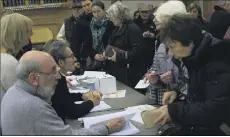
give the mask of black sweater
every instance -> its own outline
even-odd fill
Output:
[[[82,96],[83,95],[79,93],[77,94],[73,93],[69,93],[69,91],[67,85],[65,76],[62,76],[61,74],[61,78],[58,82],[54,95],[53,95],[51,100],[52,102],[52,106],[55,110],[57,113],[57,115],[63,119],[64,122],[65,120],[65,118],[74,119],[80,118],[90,112],[90,111],[94,106],[92,101],[86,101],[81,104],[76,104],[73,102],[78,101],[83,101]]]

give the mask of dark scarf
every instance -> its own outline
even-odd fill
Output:
[[[90,26],[92,32],[93,42],[93,49],[99,52],[105,51],[104,50],[104,46],[102,42],[102,39],[104,34],[106,30],[106,26],[108,23],[108,18],[105,16],[102,20],[98,20],[94,18],[92,20]]]

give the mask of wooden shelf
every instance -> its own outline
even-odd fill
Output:
[[[65,5],[66,4],[60,3],[54,3],[56,4],[51,4],[37,5],[22,6],[5,7],[4,6],[4,10],[11,10],[15,11],[24,10],[30,10],[39,9],[43,9],[58,8],[66,8]]]

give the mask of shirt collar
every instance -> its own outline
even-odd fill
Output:
[[[37,90],[37,88],[31,85],[25,81],[23,80],[17,80],[16,82],[16,86],[26,91],[27,92],[32,93],[30,94],[35,94]]]

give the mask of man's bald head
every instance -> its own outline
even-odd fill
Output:
[[[29,74],[32,72],[42,72],[50,68],[52,64],[53,65],[57,65],[56,64],[54,60],[48,53],[40,51],[28,51],[23,55],[19,61],[19,63],[16,69],[17,77],[20,79],[24,80],[28,79]]]

